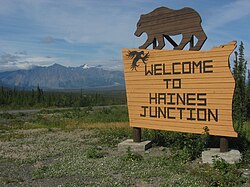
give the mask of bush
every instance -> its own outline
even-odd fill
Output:
[[[125,161],[129,161],[131,162],[135,161],[139,161],[143,160],[143,156],[138,153],[132,152],[130,147],[128,147],[127,152],[128,153],[121,158]]]
[[[117,128],[113,127],[115,128],[103,128],[99,129],[96,131],[98,136],[100,139],[100,143],[105,144],[111,146],[115,146],[122,140],[126,138],[131,137],[132,133],[131,128]]]
[[[86,152],[87,159],[88,158],[96,159],[99,158],[103,158],[106,154],[107,156],[107,153],[101,150],[96,148],[97,147],[93,147],[89,148]]]
[[[200,157],[201,153],[204,149],[209,135],[209,131],[207,127],[204,127],[204,134],[200,135],[198,135],[187,133],[180,133],[163,131],[155,130],[144,130],[143,135],[144,136],[149,139],[153,139],[153,141],[156,145],[160,146],[164,146],[172,148],[175,153],[174,156],[176,159],[181,160],[185,162],[187,161],[194,160],[199,157]]]

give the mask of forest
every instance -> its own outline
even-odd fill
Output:
[[[0,109],[18,109],[41,108],[66,107],[77,107],[96,106],[113,105],[117,105],[126,104],[126,95],[124,90],[117,90],[95,91],[86,91],[82,90],[76,91],[45,91],[38,86],[36,87],[38,88],[30,90],[21,90],[17,88],[12,89],[1,87],[0,94]]]
[[[250,117],[250,72],[249,68],[247,71],[247,62],[245,58],[244,51],[244,45],[242,41],[239,46],[237,51],[235,51],[235,58],[232,71],[235,81],[235,87],[233,99],[233,118],[234,124],[236,131],[240,132],[244,131],[244,125],[246,121],[249,121]]]
[[[40,108],[63,107],[81,107],[92,106],[115,105],[122,105],[126,104],[126,94],[125,90],[121,90],[87,91],[82,89],[78,91],[53,91],[43,90],[38,84],[37,88],[30,90],[25,90],[18,88],[8,88],[0,87],[0,109],[15,109]],[[244,45],[242,41],[237,49],[234,54],[235,55],[233,65],[231,69],[235,80],[235,90],[233,100],[233,115],[234,123],[239,124],[236,126],[241,126],[242,123],[250,118],[250,71],[247,67],[247,62],[245,58],[244,51]]]
[[[68,186],[136,186],[153,186],[194,186],[249,186],[250,182],[249,168],[250,164],[250,123],[249,119],[250,109],[250,72],[247,73],[247,62],[244,57],[244,47],[242,42],[235,54],[232,72],[236,82],[233,100],[233,114],[234,126],[239,135],[238,139],[229,139],[230,148],[239,150],[242,155],[240,162],[235,164],[229,164],[223,158],[214,156],[212,165],[201,163],[202,151],[215,146],[219,147],[219,139],[206,133],[201,135],[194,134],[143,129],[142,134],[143,140],[152,140],[154,146],[148,151],[137,153],[130,149],[124,152],[119,152],[116,145],[128,138],[132,138],[132,132],[129,126],[128,110],[126,106],[96,107],[90,106],[113,105],[126,104],[126,97],[125,90],[88,91],[84,90],[58,91],[52,91],[44,90],[39,87],[29,91],[15,88],[11,89],[0,87],[0,107],[5,110],[12,109],[45,108],[37,113],[10,113],[6,112],[0,113],[1,129],[0,127],[1,155],[0,163],[2,170],[0,174],[0,186],[59,186],[63,185]],[[71,107],[64,110],[48,109],[57,107]],[[205,104],[204,96],[199,103]]]

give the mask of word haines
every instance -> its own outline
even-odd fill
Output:
[[[149,93],[149,101],[148,99],[149,104],[156,104],[173,105],[178,105],[197,106],[207,106],[207,94],[205,93]]]

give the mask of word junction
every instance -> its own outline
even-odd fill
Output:
[[[218,109],[210,109],[207,105],[208,101],[207,97],[207,93],[179,93],[178,91],[182,89],[184,83],[181,78],[168,79],[168,75],[193,74],[202,74],[213,73],[213,60],[202,60],[197,62],[193,61],[183,62],[175,62],[168,64],[157,64],[145,65],[145,76],[153,76],[166,75],[166,78],[161,81],[163,81],[166,92],[162,93],[148,93],[148,105],[141,106],[141,110],[140,117],[160,118],[172,120],[177,120],[175,119],[193,121],[211,121],[218,122],[219,113]]]

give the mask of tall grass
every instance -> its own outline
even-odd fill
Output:
[[[242,131],[243,135],[249,143],[250,141],[250,121],[246,121],[248,122],[243,123]]]

